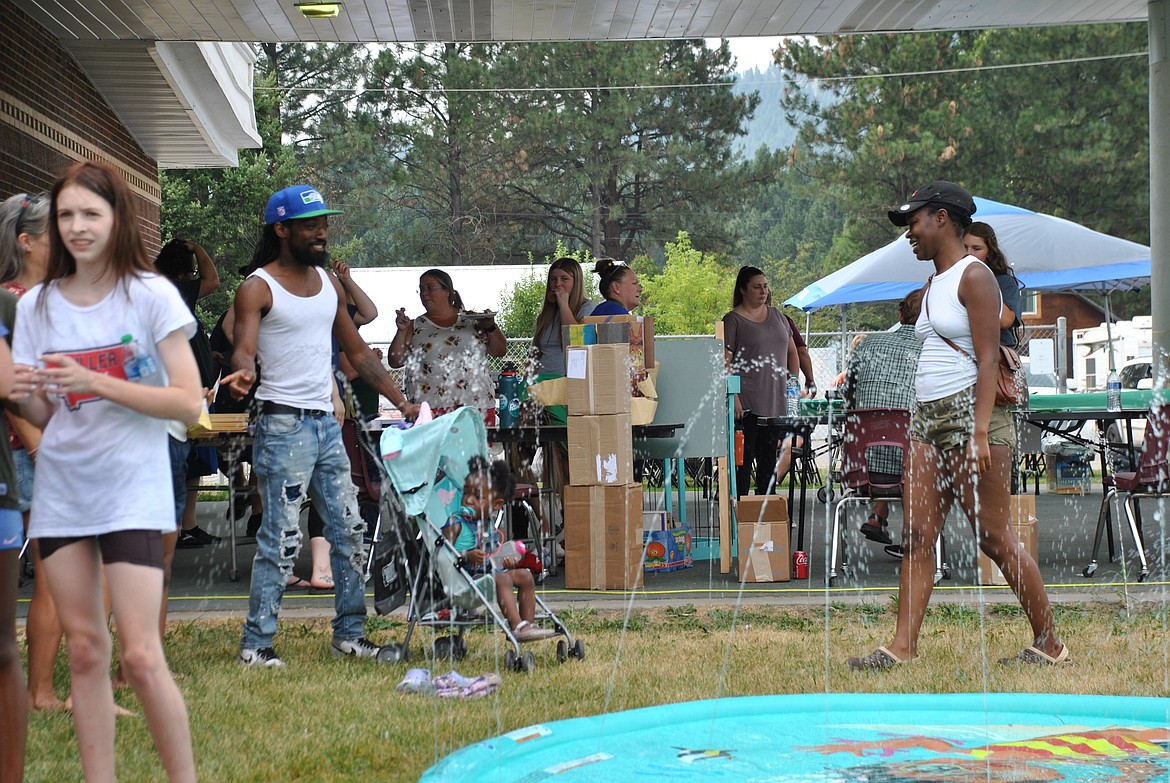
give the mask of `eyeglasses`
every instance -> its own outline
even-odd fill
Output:
[[[426,285],[417,290],[419,294],[426,293],[434,293],[438,291],[446,290],[445,286],[437,285]]]
[[[39,204],[40,197],[27,195],[21,201],[20,209],[15,222],[14,227],[16,238],[23,232],[25,213],[29,207]]]

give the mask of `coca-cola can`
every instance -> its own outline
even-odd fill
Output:
[[[794,579],[809,579],[809,557],[807,553],[802,551],[796,551],[793,558],[794,562]]]

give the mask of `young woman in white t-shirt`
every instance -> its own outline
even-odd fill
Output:
[[[166,428],[168,420],[194,421],[200,413],[200,376],[188,343],[195,321],[171,282],[153,273],[140,236],[132,194],[119,173],[107,164],[85,162],[69,167],[52,189],[49,266],[45,281],[20,300],[13,352],[15,365],[13,398],[29,421],[44,429],[28,534],[40,543],[44,571],[67,638],[72,678],[73,716],[86,780],[114,780],[115,707],[109,673],[112,646],[100,586],[103,571],[107,579],[120,642],[122,672],[142,703],[148,727],[171,781],[193,781],[196,777],[186,706],[167,666],[158,627],[163,578],[161,535],[175,528]]]

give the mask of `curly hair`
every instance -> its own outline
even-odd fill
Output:
[[[469,460],[468,467],[469,475],[484,473],[495,499],[502,499],[505,503],[510,502],[515,492],[516,481],[507,463],[501,459],[490,462],[483,455],[476,455]]]

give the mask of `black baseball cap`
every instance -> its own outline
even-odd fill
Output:
[[[961,215],[969,220],[976,210],[976,206],[969,192],[955,183],[940,180],[931,183],[914,191],[903,204],[888,212],[889,219],[895,226],[906,226],[910,215],[918,209],[931,204],[945,208],[957,218]]]

